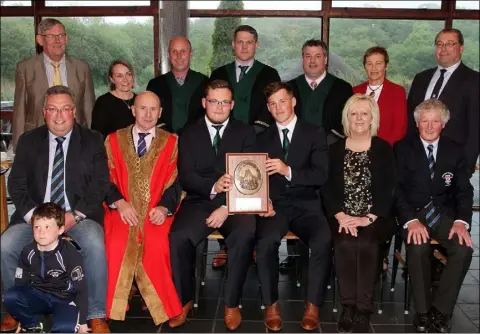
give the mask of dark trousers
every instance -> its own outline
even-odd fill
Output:
[[[256,253],[257,267],[263,298],[266,305],[271,305],[278,300],[278,253],[282,239],[289,230],[295,234],[300,240],[310,248],[311,252],[309,262],[307,300],[320,307],[324,303],[325,292],[331,269],[331,234],[326,220],[323,214],[296,207],[291,206],[287,207],[275,207],[276,215],[268,218],[258,217],[256,235],[257,240]]]
[[[206,220],[214,210],[210,205],[200,202],[184,202],[176,215],[169,234],[171,263],[175,287],[183,305],[192,300],[194,296],[194,269],[195,249],[197,245],[216,229],[206,226]],[[254,215],[230,215],[219,229],[220,233],[224,236],[228,252],[227,264],[228,268],[228,279],[225,285],[225,303],[227,307],[237,307],[239,302],[249,266],[251,262],[255,243],[255,229],[256,223]]]
[[[380,249],[391,235],[393,228],[391,221],[383,218],[379,218],[372,224],[368,226],[358,228],[358,236],[354,237],[349,234],[338,232],[339,224],[335,218],[330,218],[329,223],[332,230],[334,246],[334,260],[339,289],[340,303],[345,306],[355,306],[358,310],[366,312],[371,312],[373,308],[373,292],[376,279],[379,274],[380,264]]]
[[[37,289],[30,285],[24,285],[20,286],[15,286],[6,291],[4,298],[4,302],[10,314],[19,321],[22,327],[26,329],[39,326],[40,322],[35,314],[52,314],[52,319],[53,325],[51,331],[53,333],[75,333],[78,322],[78,310],[75,304],[69,304],[75,299],[63,299]]]
[[[440,220],[431,228],[426,226],[430,237],[435,239],[446,249],[448,260],[441,276],[438,288],[436,289],[435,296],[432,295],[431,287],[431,258],[432,250],[429,242],[421,245],[415,245],[412,240],[410,244],[407,244],[408,229],[403,230],[407,253],[407,263],[409,270],[411,287],[416,311],[420,313],[427,313],[433,305],[439,311],[448,315],[452,314],[459,292],[465,276],[469,268],[472,259],[473,249],[467,246],[459,244],[457,234],[450,240],[448,240],[449,233],[453,225],[453,220],[443,215]]]

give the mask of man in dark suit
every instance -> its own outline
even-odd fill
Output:
[[[255,60],[255,52],[259,44],[257,31],[252,27],[248,25],[240,25],[233,34],[232,47],[235,53],[235,61],[213,70],[210,80],[221,79],[227,81],[233,87],[235,104],[232,115],[236,119],[254,126],[256,132],[264,131],[273,121],[273,120],[267,109],[263,90],[269,83],[280,80],[277,70],[267,65]],[[212,267],[217,268],[222,267],[226,262],[226,254],[223,241],[219,241],[221,249],[214,258],[212,262]]]
[[[323,303],[325,290],[331,267],[331,232],[323,212],[318,190],[326,180],[328,173],[328,149],[325,133],[322,128],[297,118],[294,111],[296,101],[290,84],[279,82],[273,82],[264,89],[269,111],[277,123],[264,132],[258,135],[257,148],[260,152],[268,152],[269,157],[266,162],[266,169],[269,175],[271,201],[268,213],[258,218],[256,235],[257,241],[257,268],[261,285],[262,296],[266,305],[265,324],[270,330],[279,331],[282,326],[278,301],[278,250],[283,236],[290,230],[311,249],[309,264],[307,302],[301,326],[306,330],[313,330],[319,326],[319,309]]]
[[[461,147],[448,137],[441,134],[450,118],[450,114],[447,108],[440,100],[430,99],[417,106],[414,112],[414,116],[419,132],[419,136],[407,137],[395,145],[396,163],[399,176],[396,198],[396,207],[399,224],[404,228],[404,237],[406,241],[407,259],[415,308],[417,313],[414,323],[418,332],[427,332],[432,324],[440,332],[448,332],[450,328],[450,318],[464,278],[469,268],[472,257],[472,242],[469,232],[472,215],[473,191],[469,179],[469,174]],[[448,261],[441,276],[438,288],[433,297],[431,292],[430,261],[431,250],[429,241],[430,237],[436,239],[448,252]]]
[[[407,104],[409,121],[408,126],[408,135],[418,136],[418,133],[413,114],[415,109],[422,101],[433,98],[442,101],[450,111],[451,118],[443,131],[443,135],[448,137],[463,148],[466,160],[466,166],[472,175],[475,169],[475,165],[479,154],[479,110],[480,106],[479,101],[480,79],[479,72],[475,71],[468,67],[460,60],[464,49],[464,39],[460,29],[446,28],[439,32],[435,39],[435,56],[437,60],[438,66],[419,73],[415,77],[409,92]]]
[[[146,89],[153,92],[160,98],[162,107],[162,113],[159,123],[166,130],[173,133],[179,133],[186,124],[192,123],[205,114],[201,102],[209,77],[190,69],[190,62],[193,55],[193,50],[190,41],[184,37],[174,37],[169,41],[168,55],[171,66],[171,71],[149,81]]]
[[[194,290],[192,279],[194,275],[193,263],[196,246],[212,232],[218,229],[225,238],[226,244],[229,249],[228,266],[228,279],[225,284],[225,326],[232,331],[239,326],[241,321],[241,314],[238,306],[247,272],[250,263],[255,242],[255,215],[229,215],[226,205],[226,193],[233,185],[232,176],[225,173],[226,153],[246,153],[255,151],[255,133],[253,127],[230,117],[230,112],[234,108],[233,93],[227,81],[215,80],[207,84],[206,97],[201,100],[207,114],[196,123],[185,128],[179,139],[179,154],[178,167],[180,184],[187,193],[170,229],[170,245],[171,263],[175,287],[183,305],[183,314],[170,320],[169,325],[174,328],[183,324],[192,305]]]
[[[76,112],[72,91],[66,86],[53,86],[46,91],[43,114],[47,124],[26,132],[19,139],[15,158],[8,182],[8,190],[16,209],[7,230],[1,235],[1,259],[3,288],[7,289],[13,286],[16,268],[22,248],[34,239],[30,219],[35,208],[40,204],[46,202],[54,202],[65,208],[65,231],[81,248],[80,252],[84,260],[85,275],[88,283],[88,318],[92,332],[110,332],[105,320],[106,263],[104,243],[102,203],[109,185],[108,169],[102,135],[79,125],[75,122]],[[2,331],[14,328],[16,321],[8,315],[2,321]]]

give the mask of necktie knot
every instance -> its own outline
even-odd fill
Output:
[[[59,136],[61,137],[56,137],[55,140],[56,140],[58,145],[62,145],[62,144],[65,140],[67,138],[63,137]]]
[[[443,76],[444,76],[444,75],[447,70],[445,69],[441,69],[440,71],[440,75]]]
[[[58,62],[56,62],[52,61],[51,64],[55,69],[59,69],[59,67],[60,63]]]
[[[433,144],[432,146],[431,144],[427,146],[427,148],[429,152],[429,153],[433,153],[433,147],[434,149]]]
[[[312,81],[310,84],[310,86],[313,88],[311,89],[315,89],[317,86],[317,85],[316,81]]]
[[[289,130],[288,128],[287,128],[286,128],[282,129],[282,130],[284,137],[285,137],[289,138],[287,137]]]
[[[61,63],[52,61],[51,64],[53,67],[53,85],[55,86],[64,84],[62,82],[61,75],[59,70],[59,66],[60,64]]]
[[[139,137],[138,142],[137,154],[138,152],[139,157],[142,157],[146,152],[147,151],[145,137],[149,135],[151,133],[138,133]]]
[[[240,73],[239,77],[239,81],[243,78],[246,73],[246,72],[249,67],[250,66],[245,65],[245,66],[240,65],[237,67],[239,67],[241,72]]]
[[[138,134],[141,140],[142,139],[146,139],[144,138],[150,134],[151,133],[140,133]]]
[[[216,131],[218,134],[219,132],[223,126],[224,125],[212,125],[212,126]]]

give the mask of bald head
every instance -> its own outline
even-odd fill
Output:
[[[136,121],[135,123],[137,127],[141,132],[145,132],[149,131],[156,126],[157,122],[161,115],[161,105],[159,97],[154,93],[149,91],[145,91],[140,93],[136,96],[134,105],[132,107],[132,112],[134,117]]]
[[[187,73],[190,66],[190,61],[193,54],[191,44],[187,38],[179,36],[180,37],[175,37],[170,40],[168,52],[171,65],[172,72],[177,76],[183,77]]]

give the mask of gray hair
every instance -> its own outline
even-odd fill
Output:
[[[37,34],[41,35],[47,30],[51,29],[56,25],[58,24],[62,26],[63,30],[66,31],[65,26],[59,20],[52,18],[48,18],[43,20],[38,24],[37,29]]]
[[[421,112],[431,112],[436,111],[440,112],[440,115],[443,123],[446,125],[450,118],[450,113],[447,106],[442,102],[440,100],[434,99],[429,99],[424,101],[417,106],[414,111],[414,118],[416,123],[420,120]]]
[[[73,103],[74,101],[74,95],[72,91],[72,90],[65,86],[59,85],[57,86],[53,86],[48,89],[45,94],[44,105],[45,106],[46,106],[46,102],[48,97],[52,95],[58,95],[65,94],[70,96],[72,100]]]

